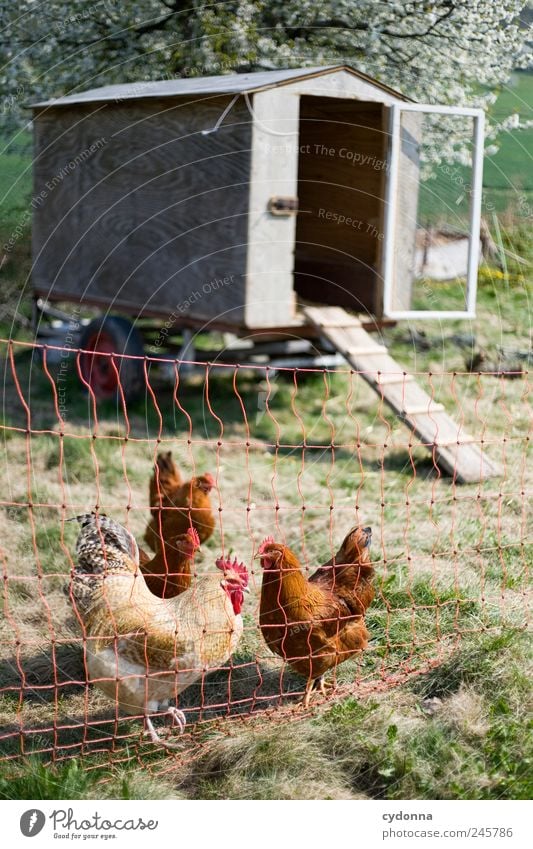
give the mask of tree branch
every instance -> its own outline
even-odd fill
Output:
[[[194,15],[195,9],[190,0],[173,0],[173,2],[167,2],[163,0],[158,1],[169,10],[169,14],[164,15],[160,18],[153,21],[153,22],[141,25],[137,28],[133,28],[133,32],[140,35],[164,29],[169,20],[176,16],[186,12]]]

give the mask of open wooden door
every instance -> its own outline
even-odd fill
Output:
[[[301,96],[300,101],[298,164],[298,190],[299,206],[296,227],[294,266],[295,289],[301,300],[346,307],[354,311],[375,313],[381,251],[387,140],[383,127],[384,106],[381,102],[316,96]]]

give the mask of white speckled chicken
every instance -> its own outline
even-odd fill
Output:
[[[171,744],[163,742],[155,730],[149,715],[165,709],[183,731],[186,721],[185,714],[168,703],[209,670],[218,668],[227,662],[237,646],[243,630],[241,610],[248,579],[246,567],[240,563],[219,558],[215,564],[224,574],[200,576],[194,586],[174,598],[164,599],[154,596],[148,589],[139,566],[139,551],[134,537],[118,523],[103,515],[86,514],[76,518],[81,526],[76,548],[78,563],[73,575],[72,592],[76,610],[86,638],[86,662],[89,679],[130,715],[144,715],[151,740],[172,748]]]

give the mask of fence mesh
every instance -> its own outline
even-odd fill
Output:
[[[284,543],[296,553],[307,576],[334,555],[347,531],[355,525],[372,526],[375,597],[364,616],[371,640],[367,648],[336,667],[334,699],[390,688],[441,663],[474,635],[527,625],[528,532],[527,521],[528,487],[526,461],[531,419],[528,404],[528,374],[433,372],[415,374],[419,383],[445,406],[502,469],[502,476],[463,487],[439,470],[431,445],[422,445],[351,369],[297,369],[100,355],[119,390],[108,401],[97,401],[80,351],[7,341],[2,343],[4,372],[2,524],[3,618],[1,633],[2,759],[40,752],[51,760],[99,753],[116,762],[145,758],[154,747],[144,731],[143,714],[127,715],[90,680],[85,657],[92,638],[76,613],[71,592],[78,524],[67,519],[93,511],[122,523],[141,544],[150,515],[149,484],[159,452],[171,452],[184,480],[209,472],[215,481],[210,497],[216,529],[194,558],[193,588],[203,575],[217,574],[216,558],[235,556],[248,567],[250,592],[243,605],[243,633],[231,657],[206,673],[198,669],[195,681],[178,695],[177,703],[188,719],[183,737],[163,729],[163,716],[152,718],[164,737],[180,742],[174,757],[187,760],[209,745],[210,733],[230,733],[234,723],[296,720],[308,712],[299,702],[307,681],[268,649],[257,622],[263,572],[256,553],[265,536]],[[143,392],[132,402],[122,380],[128,358],[142,377]],[[317,692],[308,711],[324,701]]]

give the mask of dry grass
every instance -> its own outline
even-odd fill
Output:
[[[526,377],[512,381],[490,376],[450,376],[453,369],[462,370],[462,353],[445,338],[440,351],[414,352],[399,329],[388,332],[393,352],[407,367],[434,375],[422,379],[451,410],[458,405],[466,430],[488,439],[487,453],[504,464],[504,478],[458,488],[437,470],[423,448],[408,445],[408,432],[383,408],[362,381],[347,373],[298,378],[297,386],[279,377],[268,385],[249,373],[238,374],[237,386],[246,410],[246,421],[232,387],[232,375],[212,377],[209,411],[201,377],[182,382],[179,398],[193,421],[192,444],[186,442],[189,426],[168,388],[155,383],[162,424],[150,398],[131,407],[128,434],[122,411],[103,405],[96,438],[87,406],[73,379],[69,387],[66,436],[60,436],[50,385],[24,351],[15,358],[22,389],[31,402],[33,434],[26,437],[23,411],[8,366],[5,371],[5,419],[2,486],[2,556],[6,575],[4,617],[0,624],[1,720],[13,736],[4,741],[8,753],[55,748],[62,754],[95,751],[91,763],[116,761],[106,793],[157,793],[149,781],[144,788],[135,771],[135,752],[140,752],[162,795],[246,798],[341,798],[510,794],[520,781],[507,763],[500,776],[491,761],[502,725],[493,694],[471,674],[481,655],[460,654],[479,636],[492,663],[484,667],[488,678],[495,674],[501,656],[520,669],[518,650],[508,643],[494,650],[498,633],[514,634],[525,625],[528,564],[526,437],[530,423]],[[232,551],[252,567],[252,597],[247,602],[244,639],[230,666],[187,691],[184,700],[192,732],[179,764],[151,751],[138,721],[115,717],[115,708],[97,690],[85,687],[80,638],[67,593],[76,529],[66,518],[98,507],[142,536],[147,518],[147,485],[157,449],[171,448],[184,471],[215,473],[219,529],[198,560],[199,573],[210,570],[219,551]],[[303,716],[295,726],[291,705],[303,682],[269,653],[256,626],[260,576],[251,557],[265,534],[286,538],[309,569],[329,557],[348,528],[356,521],[373,526],[378,593],[367,619],[373,641],[366,654],[338,668],[338,704],[321,706],[315,719]],[[523,719],[522,688],[500,669],[512,732]],[[478,338],[496,343],[502,326],[494,327],[494,299],[481,303]],[[56,777],[64,792],[97,793],[62,766]],[[407,680],[430,665],[437,668],[405,685],[383,693],[384,685]],[[446,689],[450,655],[460,678]],[[238,715],[254,710],[258,721],[242,725]],[[524,317],[516,313],[519,340]],[[515,752],[515,737],[504,745]],[[30,771],[40,776],[36,758]],[[96,768],[94,782],[104,780]]]

